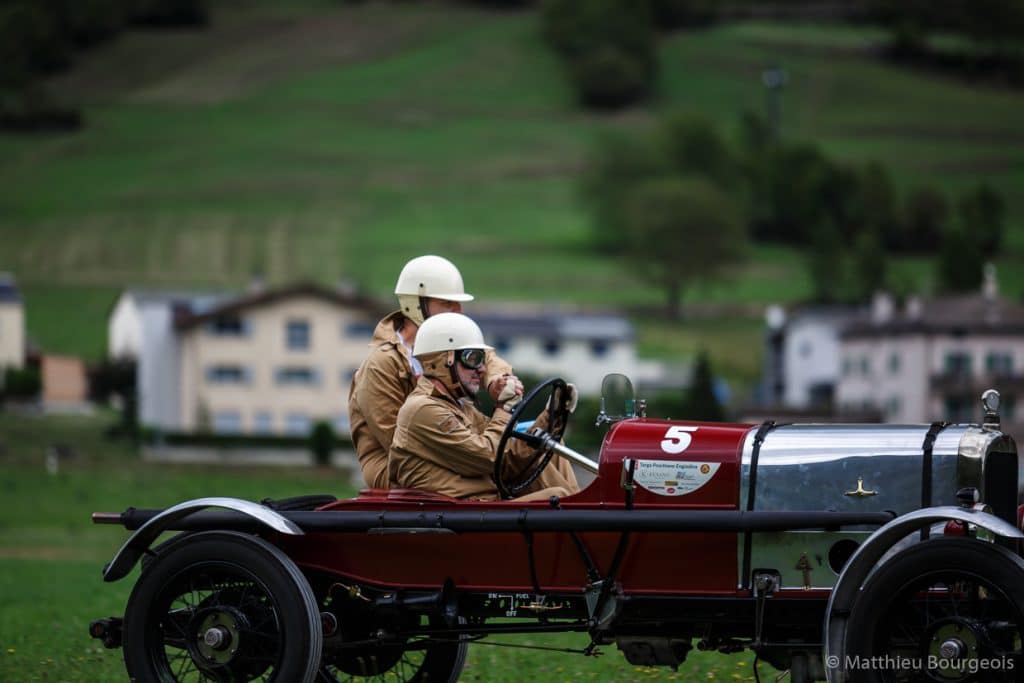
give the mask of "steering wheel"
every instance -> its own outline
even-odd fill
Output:
[[[497,447],[493,479],[502,499],[515,498],[535,481],[552,460],[555,452],[549,444],[560,442],[567,426],[569,414],[568,403],[570,397],[565,381],[559,378],[550,378],[531,389],[513,411]],[[507,446],[510,439],[521,440],[534,450],[528,459],[517,482],[506,481],[503,472]],[[524,416],[539,416],[545,406],[548,412],[547,437],[542,436],[531,426],[523,430],[520,423]]]

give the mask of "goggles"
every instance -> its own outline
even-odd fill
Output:
[[[477,370],[484,364],[486,353],[484,349],[463,349],[456,352],[458,362],[465,367],[472,370]]]

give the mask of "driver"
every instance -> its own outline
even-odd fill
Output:
[[[411,353],[419,325],[435,314],[448,311],[461,312],[461,304],[474,298],[465,292],[460,272],[450,261],[438,256],[429,255],[411,259],[401,271],[395,290],[400,307],[379,322],[373,335],[371,352],[352,378],[348,405],[352,437],[366,485],[372,488],[388,488],[387,459],[399,408],[414,388],[422,369]],[[512,367],[491,351],[486,354],[484,377],[491,397],[496,400],[506,400],[522,392],[522,385],[512,374]]]
[[[519,396],[499,400],[489,420],[471,402],[483,379],[485,358],[490,347],[485,344],[479,327],[469,317],[456,313],[441,313],[430,318],[420,326],[413,353],[422,365],[423,374],[414,390],[400,409],[388,459],[391,486],[428,490],[460,499],[498,500],[498,490],[492,478],[497,446]],[[556,456],[531,486],[528,493],[516,500],[546,500],[553,496],[565,497],[580,490],[570,463]],[[510,457],[506,461],[509,476],[516,476],[533,451],[524,444],[515,440],[507,445]],[[577,395],[574,385],[569,385],[569,412],[575,408]],[[536,421],[537,426],[546,425],[546,411]]]

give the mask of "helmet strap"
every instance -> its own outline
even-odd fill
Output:
[[[449,382],[449,387],[455,398],[460,399],[468,396],[468,393],[460,380],[456,366],[455,351],[448,351],[448,358],[446,362],[449,372],[450,381]]]
[[[419,298],[419,309],[421,314],[424,321],[430,317],[427,310],[427,297],[421,296]]]

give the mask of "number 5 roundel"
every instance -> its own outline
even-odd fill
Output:
[[[692,434],[698,430],[698,426],[673,426],[668,428],[660,444],[663,451],[670,454],[679,454],[686,450],[690,445],[692,441]]]

